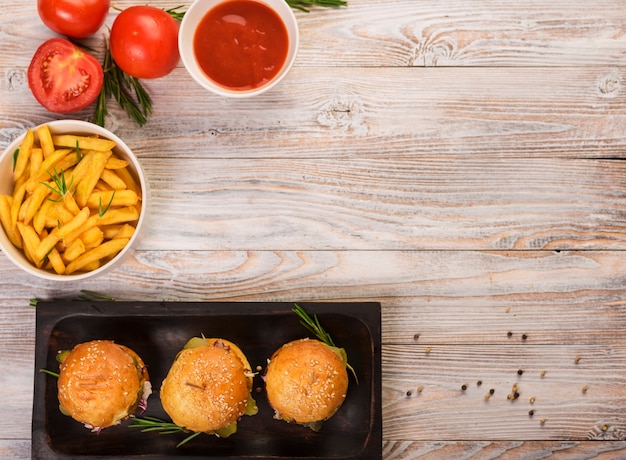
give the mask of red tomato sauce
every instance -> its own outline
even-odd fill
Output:
[[[288,31],[279,15],[262,3],[252,0],[230,0],[217,5],[206,13],[199,23],[194,36],[194,53],[199,66],[211,80],[223,87],[236,90],[248,90],[260,87],[267,83],[280,71],[286,60],[288,49]]]

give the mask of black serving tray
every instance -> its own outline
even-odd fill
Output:
[[[253,393],[260,411],[253,417],[243,416],[239,422],[237,433],[225,439],[202,434],[177,449],[176,444],[188,435],[182,433],[163,435],[154,432],[142,433],[140,429],[128,427],[129,422],[94,433],[60,412],[58,406],[56,378],[39,370],[59,371],[55,356],[59,350],[71,349],[75,344],[97,339],[109,339],[132,348],[140,355],[148,367],[154,392],[150,397],[145,415],[170,420],[161,407],[158,389],[177,353],[192,336],[221,337],[236,343],[246,354],[254,371],[258,365],[265,369],[267,360],[276,349],[286,342],[311,335],[292,311],[294,303],[266,303],[73,301],[38,302],[36,318],[36,346],[32,436],[32,458],[37,459],[70,458],[74,459],[135,458],[157,459],[189,457],[220,459],[380,459],[382,455],[380,320],[380,304],[376,302],[356,303],[298,303],[311,315],[315,314],[337,345],[346,349],[350,364],[357,370],[358,385],[351,375],[346,400],[336,415],[324,424],[319,432],[273,419],[273,412],[267,402],[261,375],[255,376]]]

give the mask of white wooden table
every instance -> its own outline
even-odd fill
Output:
[[[67,286],[53,286],[25,275],[0,255],[0,458],[30,458],[35,312],[28,299],[71,295],[86,288],[121,299],[183,301],[378,301],[382,302],[383,430],[384,459],[433,458],[626,458],[626,4],[623,0],[481,1],[350,0],[348,8],[298,13],[302,44],[293,70],[277,88],[254,100],[228,100],[207,93],[189,77],[181,64],[170,76],[145,83],[154,99],[154,114],[142,129],[112,106],[107,126],[134,148],[145,170],[152,192],[149,228],[128,262],[98,280]],[[40,108],[27,87],[26,70],[35,48],[52,34],[38,19],[35,3],[0,0],[0,147],[4,148],[27,128],[59,117]],[[519,385],[520,399],[506,400],[514,382]],[[92,109],[76,113],[74,118],[89,119]],[[168,8],[185,2],[151,1]],[[122,9],[134,2],[118,1]]]

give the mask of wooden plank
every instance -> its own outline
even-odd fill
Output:
[[[424,3],[410,0],[384,0],[373,2],[366,0],[349,0],[349,8],[298,15],[302,39],[298,62],[304,65],[327,66],[521,66],[587,66],[619,65],[626,38],[623,32],[623,25],[626,20],[623,4],[618,0],[571,3],[565,0],[556,0],[547,5],[542,1],[486,0],[469,3],[459,0],[450,0]]]
[[[29,298],[77,297],[79,288],[102,292],[120,300],[169,300],[344,301],[376,300],[383,304],[382,335],[384,344],[426,347],[444,344],[485,345],[520,345],[526,333],[526,345],[579,344],[610,343],[623,339],[626,326],[626,292],[620,277],[626,270],[621,252],[586,251],[540,254],[536,252],[406,251],[173,251],[137,251],[115,271],[96,280],[50,289],[45,282],[34,280],[15,270],[6,258],[0,258],[0,276],[13,295],[0,301],[4,316],[0,324],[0,335],[10,350],[15,350],[16,358],[23,359],[19,351],[32,346],[34,311],[27,307]]]
[[[613,459],[626,457],[626,441],[534,441],[390,441],[384,443],[383,457],[387,460],[406,460],[410,459],[431,460],[438,460],[442,458],[460,460],[483,460],[496,458],[501,460],[534,459],[550,458],[556,460],[580,459],[584,458]]]
[[[617,339],[613,342],[594,345],[548,346],[511,345],[507,346],[436,346],[429,353],[420,346],[383,346],[383,428],[385,440],[569,440],[602,439],[623,440],[626,436],[626,388],[623,384],[626,373],[622,364],[626,361],[626,343]],[[495,394],[488,396],[493,388]]]
[[[621,0],[596,0],[591,4],[584,2],[573,3],[566,0],[555,0],[547,7],[542,1],[484,0],[470,4],[461,0],[450,0],[433,3],[421,3],[410,0],[387,0],[372,2],[365,0],[350,0],[348,7],[335,10],[318,9],[311,13],[296,13],[301,32],[301,44],[296,65],[323,67],[485,66],[493,67],[512,66],[606,66],[621,65],[626,38],[623,32],[626,15]],[[35,14],[32,9],[24,9],[20,4],[8,5],[0,22],[5,45],[3,49],[6,62],[22,62],[30,57],[38,44],[53,35],[41,22],[33,20]],[[87,40],[87,45],[98,50],[102,36]],[[172,4],[166,0],[156,0],[150,3],[163,8],[171,8]],[[133,1],[118,1],[115,6],[123,8],[133,5]],[[116,13],[111,13],[106,23],[110,28]]]
[[[146,84],[154,97],[154,113],[147,125],[140,129],[112,104],[108,126],[135,150],[141,159],[152,158],[278,158],[291,160],[295,158],[345,160],[368,157],[380,159],[434,157],[453,162],[460,156],[501,160],[513,158],[624,158],[626,146],[622,128],[626,123],[626,92],[621,91],[622,68],[492,68],[363,68],[358,70],[343,68],[316,69],[299,67],[276,88],[258,98],[232,100],[205,93],[181,73]],[[24,127],[50,120],[31,95],[23,78],[15,89],[4,94],[0,141],[5,145],[24,131]],[[92,108],[73,115],[78,118],[89,118]],[[24,113],[31,114],[25,123]],[[15,69],[12,64],[5,72]]]
[[[141,245],[143,249],[175,248],[225,250],[246,248],[253,250],[349,249],[506,250],[626,249],[626,229],[622,216],[626,207],[626,198],[614,185],[626,181],[626,162],[617,161],[536,159],[496,160],[473,158],[448,159],[429,157],[415,159],[385,158],[344,160],[340,169],[331,159],[248,159],[227,161],[211,158],[179,158],[144,159],[143,164],[151,185],[150,226]],[[163,235],[177,235],[174,240]]]

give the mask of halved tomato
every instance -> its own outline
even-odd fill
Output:
[[[92,55],[65,39],[59,38],[54,38],[46,41],[35,52],[28,69],[28,78],[29,86],[36,100],[49,111],[57,113],[68,113],[80,110],[88,106],[96,99],[102,88],[104,76],[102,66]]]

